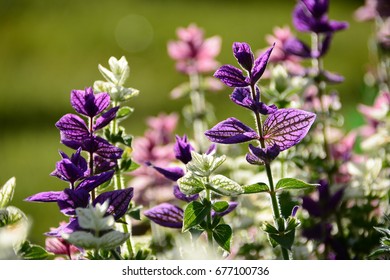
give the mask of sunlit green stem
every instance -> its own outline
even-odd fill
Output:
[[[278,221],[281,217],[278,198],[277,198],[273,181],[273,178],[270,164],[266,162],[265,166],[266,172],[268,178],[270,190],[269,195],[270,193],[272,207],[274,216],[274,222],[277,227],[278,227]],[[262,149],[266,148],[262,128],[263,125],[260,113],[256,112],[254,114],[255,116],[257,131],[260,137],[259,142]],[[283,259],[288,260],[289,260],[289,255],[288,250],[282,247],[282,251]],[[254,85],[251,85],[251,91],[252,97],[255,101],[256,97],[255,89]]]
[[[208,242],[210,246],[213,246],[212,232],[211,227],[211,221],[212,223],[211,214],[211,209],[207,214],[206,218],[207,228],[207,236]],[[211,194],[209,189],[206,189],[206,197],[205,197],[207,201],[211,202]],[[208,180],[210,178],[207,178],[207,182]]]
[[[206,109],[206,104],[205,99],[204,92],[201,88],[201,76],[197,73],[189,75],[190,81],[190,89],[191,87],[190,97],[192,106],[192,110],[193,116],[192,116],[194,139],[197,145],[200,152],[205,152],[207,149],[207,142],[204,133],[207,129],[207,124],[205,119]]]

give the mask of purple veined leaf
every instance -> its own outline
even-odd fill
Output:
[[[256,104],[255,100],[252,99],[251,94],[249,87],[238,87],[240,88],[235,88],[233,92],[230,96],[230,99],[236,104],[243,107],[253,111],[256,107],[255,102]]]
[[[111,170],[100,174],[89,177],[80,182],[76,188],[76,190],[82,189],[83,190],[87,192],[89,192],[96,188],[97,187],[110,180],[113,176],[115,172],[114,170]]]
[[[66,114],[55,124],[57,128],[61,131],[61,134],[67,138],[67,139],[77,141],[81,141],[87,137],[89,137],[90,134],[86,125],[83,119],[76,115],[72,114]]]
[[[228,202],[229,204],[228,208],[225,210],[221,212],[217,212],[213,210],[212,211],[212,218],[216,217],[214,216],[218,216],[222,217],[228,214],[234,210],[238,205],[238,202],[234,202],[234,201],[232,202]]]
[[[51,191],[47,192],[41,192],[28,197],[28,198],[25,199],[25,201],[34,202],[56,202],[63,192],[61,191]]]
[[[144,212],[144,215],[155,223],[165,227],[174,228],[182,228],[183,222],[184,211],[179,207],[168,203],[162,203]]]
[[[268,49],[255,60],[253,69],[251,75],[251,84],[254,86],[263,74],[265,70],[270,56],[275,45],[275,42],[272,46]]]
[[[73,184],[76,181],[84,177],[85,173],[86,170],[82,170],[77,166],[69,159],[62,159],[62,160],[56,163],[56,170],[51,173],[52,176],[55,176],[60,179],[69,182]]]
[[[75,90],[71,91],[71,104],[75,111],[83,115],[90,117],[94,117],[99,114],[107,108],[110,104],[110,98],[109,94],[104,92],[96,94],[95,95],[91,87],[89,87],[84,90],[86,91],[80,90]]]
[[[297,109],[293,109],[279,109],[274,113],[269,115],[264,123],[263,128],[263,136],[267,146],[272,146],[276,144],[279,148],[281,152],[297,144],[305,137],[307,133],[314,121],[316,116],[314,113],[309,112]]]
[[[254,56],[249,45],[250,44],[248,44],[244,42],[243,43],[239,42],[234,42],[233,45],[233,53],[238,62],[243,68],[249,72],[252,70],[254,60]]]
[[[67,233],[65,234],[69,234],[75,231],[81,230],[81,228],[78,223],[78,220],[75,218],[70,218],[70,222],[68,223],[62,224],[57,228],[54,229],[49,232],[45,233],[46,236],[62,238],[62,234]]]
[[[214,73],[214,77],[218,78],[219,79],[225,84],[230,87],[245,87],[249,85],[241,70],[231,65],[223,65]]]
[[[312,56],[311,50],[310,47],[300,40],[296,38],[290,38],[285,42],[284,46],[284,50],[290,54],[291,54],[304,58],[311,58]]]
[[[256,164],[261,165],[265,163],[268,164],[278,156],[280,152],[279,147],[276,143],[272,146],[267,146],[266,148],[256,147],[251,144],[249,144],[249,153],[247,156],[247,161],[251,164]]]
[[[82,140],[77,141],[77,140],[68,139],[66,135],[63,134],[65,133],[60,132],[60,142],[66,146],[72,149],[78,150],[77,149],[81,148],[82,144]]]
[[[113,145],[106,140],[98,136],[94,136],[83,141],[82,146],[83,150],[87,151],[91,153],[95,153],[104,158],[111,159],[120,159],[122,155],[123,151],[123,150]]]
[[[302,2],[310,13],[314,16],[312,17],[318,18],[322,17],[328,11],[329,1],[327,0],[315,0],[317,1],[311,0],[301,0]]]
[[[111,170],[116,167],[117,163],[117,161],[116,160],[106,159],[94,154],[94,173],[97,174],[105,172]]]
[[[119,110],[119,106],[112,108],[106,112],[101,115],[101,116],[97,118],[93,127],[94,132],[95,131],[100,129],[104,127],[110,123],[116,116],[117,111]]]
[[[75,190],[69,189],[65,189],[58,198],[57,203],[62,213],[69,216],[72,215],[76,215],[76,208],[80,207],[83,208],[87,207],[89,202],[89,196],[88,192],[82,189]]]
[[[246,142],[254,139],[258,139],[259,137],[255,131],[241,122],[237,119],[233,118],[229,118],[219,123],[209,130],[205,132],[206,137],[211,141],[216,143],[229,144],[233,144]]]
[[[199,194],[196,194],[188,196],[181,192],[179,187],[180,186],[176,185],[174,187],[173,193],[176,198],[186,202],[190,202],[198,199],[199,198]]]
[[[173,181],[177,181],[179,179],[185,175],[183,174],[185,174],[183,169],[179,167],[168,167],[164,168],[152,165],[150,162],[145,163],[149,166],[153,167],[155,170],[161,174],[166,178]]]
[[[115,220],[117,220],[123,216],[127,211],[131,200],[133,196],[133,188],[125,188],[127,189],[116,190],[108,192],[105,192],[99,195],[93,202],[94,207],[97,203],[103,204],[103,203],[108,200],[109,202],[109,206],[107,210],[108,214],[109,214],[113,215]]]

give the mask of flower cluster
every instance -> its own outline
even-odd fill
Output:
[[[47,235],[61,238],[66,234],[72,236],[72,233],[79,231],[88,231],[88,228],[83,227],[79,222],[78,212],[85,208],[107,203],[104,215],[111,215],[117,222],[126,212],[133,194],[133,188],[110,191],[102,193],[96,197],[96,188],[110,181],[114,175],[117,164],[117,160],[121,158],[123,151],[97,134],[99,130],[105,127],[115,118],[118,107],[107,109],[110,105],[110,96],[106,93],[95,94],[91,87],[84,90],[72,90],[70,102],[75,111],[88,119],[88,124],[80,116],[73,114],[66,114],[55,125],[60,131],[62,143],[77,151],[70,156],[60,151],[62,159],[56,163],[56,169],[50,174],[68,183],[68,187],[61,191],[42,192],[31,196],[25,200],[33,202],[56,202],[63,214],[70,217],[69,222],[51,231]],[[86,152],[89,156],[88,161],[82,156],[82,152]]]

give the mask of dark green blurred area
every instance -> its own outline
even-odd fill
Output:
[[[127,131],[135,135],[141,135],[146,128],[145,119],[160,112],[180,111],[187,100],[170,100],[169,93],[172,88],[186,80],[185,76],[175,72],[174,63],[167,55],[166,46],[168,40],[176,39],[175,28],[193,23],[203,28],[207,37],[219,34],[222,38],[222,51],[218,58],[221,63],[235,63],[231,51],[233,41],[247,41],[255,49],[266,48],[265,35],[271,34],[274,26],[291,25],[291,14],[295,1],[194,1],[172,1],[157,0],[151,1],[49,0],[0,0],[0,156],[0,184],[4,184],[9,177],[16,176],[17,186],[13,204],[19,207],[33,219],[30,240],[43,245],[44,239],[43,233],[66,217],[60,215],[56,204],[32,204],[22,201],[26,197],[37,192],[62,189],[66,184],[49,176],[59,158],[58,149],[64,149],[59,142],[59,134],[54,124],[62,115],[72,111],[69,101],[69,94],[72,89],[81,89],[92,85],[95,80],[102,79],[96,65],[100,63],[106,66],[110,56],[126,56],[132,70],[127,85],[140,90],[140,94],[128,104],[136,109],[133,115],[125,124]],[[331,1],[330,14],[331,19],[350,21],[350,29],[337,33],[325,61],[326,68],[344,75],[346,79],[344,83],[334,88],[340,92],[347,129],[354,127],[362,122],[356,111],[356,104],[369,101],[371,97],[362,95],[363,79],[368,63],[367,40],[370,36],[371,24],[354,22],[353,13],[364,1]],[[246,114],[230,102],[228,96],[231,90],[227,89],[221,93],[208,95],[208,100],[216,107],[216,115],[219,120],[232,115]],[[184,133],[182,122],[178,132]],[[239,118],[244,120],[251,117],[246,115]],[[138,20],[138,24],[130,24]]]

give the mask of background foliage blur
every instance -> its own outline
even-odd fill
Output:
[[[163,112],[179,111],[188,100],[170,100],[169,91],[188,78],[175,71],[173,61],[168,57],[166,49],[167,41],[176,39],[176,27],[186,27],[192,22],[205,29],[205,37],[216,35],[222,36],[222,51],[217,59],[223,64],[235,62],[230,50],[234,41],[246,41],[256,49],[266,48],[265,35],[272,33],[274,26],[290,26],[294,32],[291,22],[291,13],[295,4],[293,0],[264,1],[252,0],[189,0],[185,1],[163,0],[136,1],[132,0],[105,1],[101,0],[0,0],[0,173],[0,184],[5,183],[11,176],[16,176],[17,186],[13,204],[27,213],[33,220],[30,240],[43,245],[45,232],[52,226],[57,226],[62,217],[57,210],[57,205],[43,205],[24,202],[24,198],[37,192],[63,188],[57,180],[49,176],[59,158],[58,149],[65,149],[59,142],[59,133],[54,124],[62,115],[72,111],[69,101],[69,94],[72,89],[83,89],[101,78],[97,68],[98,63],[106,66],[109,56],[120,57],[124,54],[129,62],[131,69],[129,86],[140,90],[140,95],[132,100],[130,106],[135,107],[135,113],[124,125],[134,136],[141,135],[146,128],[145,119]],[[355,127],[363,121],[355,109],[357,103],[369,103],[372,97],[364,93],[363,77],[369,65],[367,43],[372,27],[369,23],[357,23],[353,18],[353,13],[364,1],[351,0],[347,1],[330,1],[330,18],[350,22],[350,28],[335,36],[331,49],[325,60],[326,69],[340,73],[345,77],[345,82],[335,87],[340,93],[347,128]],[[233,107],[226,96],[231,91],[226,88],[223,92],[210,94],[206,97],[215,107],[217,120],[243,112]],[[183,133],[185,128],[182,121],[177,133]]]

